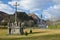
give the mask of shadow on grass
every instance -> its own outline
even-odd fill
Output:
[[[35,34],[42,33],[46,33],[50,31],[39,31],[41,32],[37,32],[27,33],[30,34]]]

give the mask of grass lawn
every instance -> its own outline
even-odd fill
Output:
[[[55,25],[53,26],[48,26],[49,29],[60,29],[60,25]]]
[[[17,38],[0,38],[0,40],[60,40],[60,34],[56,34],[54,35],[47,35],[41,36],[29,37]]]
[[[23,31],[27,31],[29,34],[27,36],[23,35],[10,35],[6,34],[8,33],[8,30],[6,29],[0,29],[0,40],[60,40],[60,29],[33,29],[32,28],[33,32],[31,35],[29,32],[30,29],[26,29]]]

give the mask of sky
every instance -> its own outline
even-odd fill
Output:
[[[50,19],[57,20],[59,17],[60,19],[60,0],[0,0],[0,11],[1,11],[5,12],[9,14],[13,14],[15,11],[15,6],[14,6],[16,2],[19,4],[17,8],[19,9],[16,11],[23,11],[27,13],[34,13],[39,17],[40,17],[42,13],[43,17],[43,19],[48,19],[52,20]]]

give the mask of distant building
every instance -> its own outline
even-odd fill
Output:
[[[41,28],[48,28],[45,20],[42,20],[42,23],[41,20],[38,26]]]

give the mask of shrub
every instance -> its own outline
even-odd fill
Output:
[[[30,30],[30,33],[32,33],[32,30]]]
[[[25,33],[26,37],[28,34],[26,30]]]

